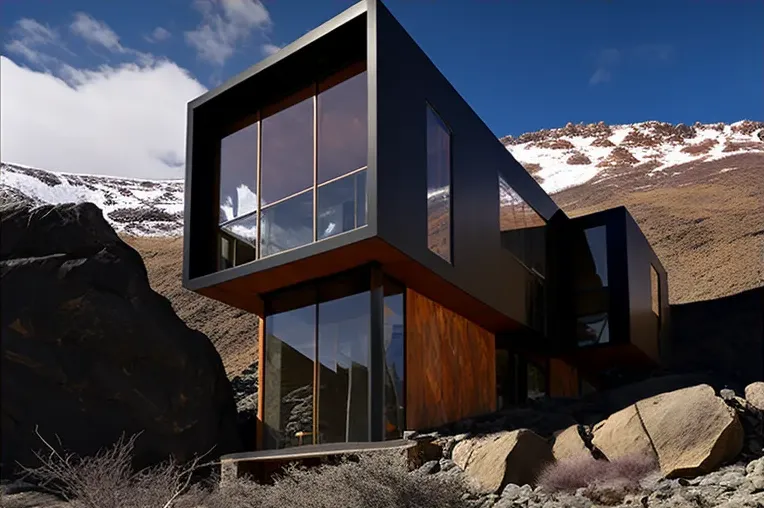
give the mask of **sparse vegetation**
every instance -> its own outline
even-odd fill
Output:
[[[278,508],[289,506],[319,508],[354,508],[361,507],[390,508],[456,508],[465,506],[462,498],[468,489],[459,475],[428,475],[409,472],[405,456],[394,453],[380,453],[362,456],[333,465],[308,468],[293,466],[277,477],[273,485],[262,485],[247,479],[237,479],[219,483],[217,478],[195,479],[195,473],[207,466],[198,459],[188,464],[169,462],[136,473],[131,467],[131,457],[137,436],[121,440],[92,457],[82,458],[60,452],[43,439],[47,450],[38,454],[41,463],[39,467],[26,469],[27,477],[43,489],[59,496],[73,508]]]
[[[657,465],[652,458],[641,455],[628,455],[610,461],[604,460],[597,460],[588,455],[584,455],[574,458],[558,461],[550,465],[540,474],[538,483],[546,492],[573,492],[582,488],[586,490],[586,496],[593,500],[605,504],[612,504],[620,502],[626,494],[638,492],[640,488],[640,482],[649,475],[657,470]]]

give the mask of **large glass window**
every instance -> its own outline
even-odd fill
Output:
[[[314,115],[314,98],[308,98],[263,120],[262,147],[261,193],[263,207],[313,187]]]
[[[316,309],[314,305],[304,307],[266,317],[265,325],[266,329],[264,388],[266,394],[264,408],[265,448],[282,448],[313,442],[313,401],[316,318]]]
[[[284,101],[287,107],[270,106],[259,113],[260,120],[223,138],[220,147],[220,232],[218,236],[218,269],[223,269],[304,245],[364,226],[367,219],[366,174],[368,143],[367,73],[356,66],[345,70]]]
[[[387,439],[397,439],[402,437],[405,428],[404,397],[404,364],[405,360],[404,339],[404,297],[402,288],[385,287],[385,293],[383,314],[384,318],[385,380],[384,410],[385,416],[385,434]]]
[[[262,210],[261,235],[261,253],[263,257],[303,245],[311,242],[313,235],[313,193],[309,190],[291,198],[277,203]]]
[[[253,260],[256,254],[255,249],[257,242],[257,221],[256,214],[258,201],[256,187],[258,146],[259,140],[258,132],[259,124],[254,123],[223,138],[220,147],[220,173],[218,222],[221,230],[219,238],[219,270],[240,265]]]
[[[609,331],[609,299],[608,276],[607,235],[606,225],[586,228],[573,244],[573,252],[576,295],[575,307],[577,319],[577,332],[579,346],[586,346],[610,342]]]
[[[318,185],[322,184],[367,166],[368,156],[367,74],[364,72],[320,92],[317,99],[318,115]]]
[[[318,345],[320,362],[319,381],[319,442],[361,442],[369,440],[369,360],[370,330],[370,292],[358,294],[319,304],[318,311]]]
[[[433,252],[450,263],[452,259],[451,230],[451,138],[449,129],[437,113],[428,104],[426,116],[427,144],[427,210],[428,248]]]
[[[367,268],[362,268],[317,283],[291,288],[266,297],[264,389],[263,418],[266,430],[264,446],[270,449],[315,443],[354,442],[369,441],[371,428],[369,417],[372,413],[384,415],[385,439],[401,438],[404,427],[404,365],[403,288],[385,280],[382,313],[372,313],[371,271]],[[371,358],[372,314],[382,316],[383,335],[384,358]],[[373,359],[383,368],[383,385],[371,392],[370,379],[370,366]]]

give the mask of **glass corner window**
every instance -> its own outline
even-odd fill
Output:
[[[367,209],[366,173],[368,145],[367,76],[365,70],[354,67],[332,76],[285,100],[280,110],[274,112],[272,108],[257,112],[253,123],[223,137],[220,142],[219,167],[218,270],[225,269],[325,239],[366,225]]]

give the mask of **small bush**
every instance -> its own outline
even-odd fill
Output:
[[[586,489],[586,496],[593,500],[605,504],[613,504],[621,501],[626,494],[640,491],[640,481],[656,470],[657,465],[651,457],[642,455],[627,455],[610,461],[604,460],[596,460],[587,454],[579,457],[559,461],[549,466],[540,474],[538,482],[543,489],[549,492],[571,492],[581,488]]]
[[[326,465],[313,468],[292,467],[271,486],[263,486],[239,479],[229,484],[224,484],[203,502],[204,508],[224,508],[238,506],[250,508],[279,508],[288,506],[318,508],[454,508],[465,506],[461,496],[468,490],[458,476],[445,474],[439,475],[427,475],[408,472],[405,459],[397,454],[376,453],[360,456],[358,461],[345,461],[337,465]]]

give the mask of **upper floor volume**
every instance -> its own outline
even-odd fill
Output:
[[[494,330],[531,323],[533,302],[525,287],[544,277],[543,235],[531,229],[545,224],[560,209],[514,159],[379,1],[364,0],[276,53],[189,104],[184,279],[186,287],[256,312],[259,304],[254,296],[372,262],[383,264],[397,279]]]

